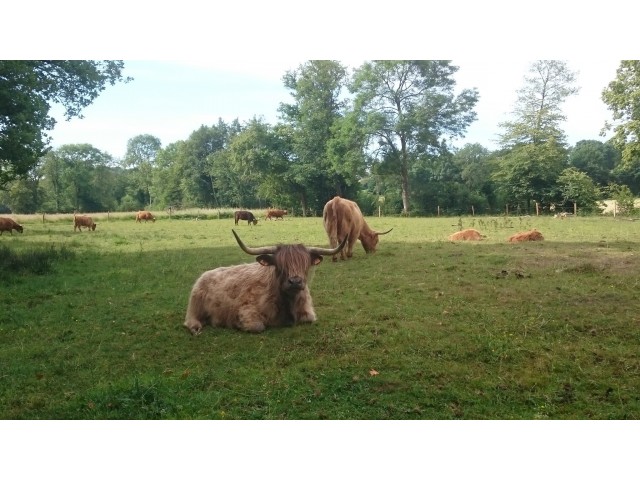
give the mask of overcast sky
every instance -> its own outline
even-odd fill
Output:
[[[272,124],[278,122],[278,104],[293,102],[290,93],[283,85],[282,77],[286,71],[295,69],[306,60],[274,60],[261,61],[239,60],[235,63],[210,61],[195,62],[183,61],[125,61],[124,74],[135,78],[131,82],[107,87],[93,103],[84,110],[84,118],[65,121],[57,108],[58,123],[51,134],[53,147],[74,143],[87,143],[118,158],[124,157],[128,140],[140,134],[150,134],[159,138],[163,147],[178,140],[186,140],[191,133],[202,125],[214,125],[220,118],[228,123],[236,118],[243,122],[257,116]],[[454,60],[453,64],[461,67],[455,76],[458,88],[478,88],[480,99],[475,109],[478,117],[459,144],[479,143],[490,149],[496,149],[496,135],[502,132],[498,124],[509,119],[516,100],[517,90],[524,85],[524,79],[532,60]],[[611,114],[601,100],[601,92],[614,77],[620,59],[596,60],[568,60],[569,68],[577,72],[579,93],[566,101],[562,107],[568,119],[563,126],[570,144],[587,139],[605,140],[598,134]],[[361,62],[352,64],[336,58],[351,67],[360,66]]]

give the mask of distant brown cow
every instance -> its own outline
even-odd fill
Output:
[[[145,223],[150,219],[153,223],[156,220],[154,216],[148,211],[138,211],[136,215],[136,222],[140,222],[144,219]]]
[[[20,233],[23,233],[23,226],[14,221],[13,219],[4,217],[0,217],[0,236],[4,231],[8,231],[12,235],[12,231],[15,230]]]
[[[81,227],[86,227],[92,231],[95,231],[97,225],[93,221],[91,217],[87,216],[76,216],[74,213],[74,232],[76,231],[76,227],[81,233],[82,229]]]
[[[264,331],[267,327],[292,325],[315,322],[316,318],[308,283],[310,267],[320,264],[324,255],[332,255],[344,248],[345,240],[335,249],[308,247],[301,244],[248,248],[240,239],[236,232],[232,230],[237,242],[241,249],[250,255],[255,255],[256,263],[217,268],[203,273],[196,281],[191,289],[184,325],[193,334],[199,334],[205,325],[234,328],[249,332],[258,333]]]
[[[334,248],[338,245],[340,241],[348,236],[349,240],[347,246],[339,253],[342,260],[352,257],[353,247],[356,241],[360,241],[366,253],[374,253],[380,236],[389,233],[392,229],[385,232],[376,232],[369,227],[364,218],[359,207],[355,202],[336,196],[326,203],[323,210],[323,222],[325,230],[328,236],[331,247]],[[333,261],[337,261],[337,254],[333,254]]]
[[[283,220],[283,216],[289,213],[288,212],[287,210],[275,209],[268,209],[266,213],[266,220],[277,219],[275,220],[279,219]]]
[[[518,242],[535,241],[539,241],[544,240],[543,235],[535,229],[524,232],[520,232],[513,235],[509,237],[508,241],[513,243]]]
[[[475,241],[482,240],[484,237],[480,232],[474,229],[469,228],[452,234],[448,237],[450,241]]]
[[[258,221],[253,214],[249,211],[241,210],[239,210],[234,212],[235,225],[238,225],[239,220],[247,220],[250,226],[252,222],[254,226],[255,225],[259,222]]]

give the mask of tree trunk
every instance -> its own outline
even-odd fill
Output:
[[[307,201],[306,196],[304,192],[301,192],[300,195],[300,202],[302,210],[303,217],[306,217],[307,207]]]
[[[403,205],[403,215],[409,215],[410,197],[409,185],[408,164],[406,145],[406,140],[404,136],[401,136],[401,179],[402,191],[401,193]]]

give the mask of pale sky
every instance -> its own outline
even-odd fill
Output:
[[[601,100],[601,91],[613,80],[621,59],[637,57],[635,31],[626,27],[619,14],[630,3],[625,0],[608,0],[605,9],[601,3],[582,3],[578,9],[573,3],[541,0],[523,10],[509,0],[450,0],[438,5],[415,0],[396,0],[391,10],[387,1],[370,0],[364,9],[358,2],[326,0],[320,5],[303,6],[294,0],[243,0],[211,4],[190,0],[168,7],[121,0],[111,0],[109,7],[94,11],[78,8],[76,0],[9,2],[5,17],[16,19],[5,23],[0,31],[0,58],[125,59],[125,74],[135,78],[131,83],[107,87],[83,113],[85,118],[65,121],[57,108],[58,126],[51,132],[53,148],[70,143],[89,143],[118,159],[124,156],[128,140],[143,133],[158,136],[163,146],[184,139],[201,126],[237,118],[242,122],[261,116],[272,125],[278,121],[278,104],[293,100],[281,82],[284,73],[311,59],[333,59],[355,69],[365,60],[379,58],[412,59],[449,59],[460,68],[455,77],[458,89],[477,87],[481,98],[475,109],[478,117],[458,144],[479,143],[492,150],[497,148],[495,141],[501,130],[498,123],[508,120],[530,64],[537,59],[564,59],[577,74],[578,95],[569,98],[562,107],[568,121],[563,125],[570,146],[583,139],[606,140],[598,135],[611,114]]]
[[[257,115],[272,124],[278,122],[278,104],[293,102],[290,93],[283,85],[282,78],[286,71],[296,69],[306,59],[232,62],[221,61],[125,61],[124,74],[135,78],[131,82],[107,87],[93,103],[84,110],[84,119],[65,120],[56,108],[58,123],[51,134],[53,147],[71,143],[88,143],[118,159],[124,157],[128,140],[140,134],[150,134],[159,138],[163,147],[178,140],[186,140],[191,133],[202,125],[213,126],[221,117],[226,123],[238,118],[242,123]],[[492,150],[497,148],[495,141],[501,131],[499,123],[509,119],[516,100],[517,90],[524,85],[524,78],[533,59],[508,61],[484,60],[455,60],[451,61],[460,68],[455,77],[458,88],[478,88],[480,99],[475,109],[479,118],[470,126],[464,139],[456,144],[479,143]],[[578,73],[576,80],[581,92],[566,101],[562,108],[568,120],[563,126],[570,146],[581,140],[606,140],[598,135],[611,114],[601,100],[601,92],[614,77],[621,59],[595,60],[567,60],[569,68]],[[363,62],[354,63],[336,58],[353,69]]]

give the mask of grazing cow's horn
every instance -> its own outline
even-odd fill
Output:
[[[387,231],[385,232],[375,232],[379,235],[383,235],[388,233],[392,231],[394,229],[392,228]]]
[[[314,253],[318,255],[325,256],[334,255],[340,252],[346,244],[348,239],[348,236],[343,239],[343,241],[336,248],[332,249],[323,248],[315,247],[309,247],[308,250],[310,253]]]
[[[241,249],[247,253],[251,255],[272,254],[276,252],[277,247],[273,246],[266,247],[252,248],[246,246],[241,240],[234,230],[232,228],[232,232],[236,239]]]

